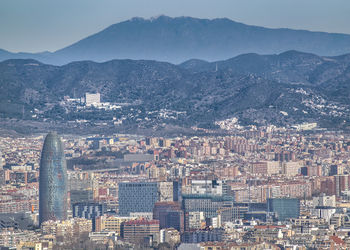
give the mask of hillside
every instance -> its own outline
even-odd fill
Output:
[[[289,125],[307,121],[315,121],[328,127],[347,127],[350,120],[349,114],[350,104],[350,55],[334,57],[321,57],[316,55],[294,51],[290,51],[277,55],[246,54],[227,60],[210,63],[202,61],[191,61],[178,65],[162,62],[142,60],[114,60],[103,63],[97,63],[89,61],[76,62],[61,66],[46,65],[34,60],[10,60],[0,63],[0,117],[22,117],[33,120],[29,115],[39,111],[40,117],[66,121],[84,118],[110,120],[114,117],[124,117],[127,124],[146,124],[167,123],[182,126],[212,126],[214,122],[237,116],[242,124],[264,124]],[[105,112],[95,111],[89,114],[70,112],[59,106],[64,96],[82,97],[85,92],[100,92],[104,102],[128,103],[128,105],[116,111]],[[165,118],[160,114],[164,111],[176,114],[176,118]]]

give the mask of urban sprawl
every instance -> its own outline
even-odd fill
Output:
[[[280,128],[276,126],[228,128],[227,135],[186,136],[171,138],[121,134],[80,136],[51,133],[24,137],[0,137],[0,247],[7,249],[208,249],[288,249],[292,250],[313,249],[350,249],[350,136],[342,132],[335,132],[319,129],[313,124],[304,124],[293,128]]]

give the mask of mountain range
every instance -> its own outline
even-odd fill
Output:
[[[29,114],[35,110],[46,110],[45,115],[55,118],[57,106],[66,96],[75,97],[82,97],[85,92],[99,92],[103,101],[122,103],[130,103],[124,115],[136,124],[144,122],[167,122],[185,126],[203,126],[212,125],[216,122],[237,117],[242,124],[263,124],[290,125],[305,122],[318,122],[321,126],[344,129],[350,125],[350,54],[330,57],[295,51],[288,51],[283,53],[270,55],[261,55],[252,53],[240,55],[227,60],[212,62],[192,59],[178,65],[169,63],[149,60],[113,60],[102,63],[87,61],[75,62],[60,66],[47,65],[32,59],[17,59],[7,60],[0,63],[0,117],[20,117],[23,111]],[[161,110],[169,110],[183,114],[178,120],[159,120],[159,116],[153,119],[150,114]],[[79,114],[72,116],[61,116],[60,119],[77,119]]]
[[[97,62],[103,62],[116,59],[153,60],[170,62],[176,64],[193,58],[211,61],[222,60],[246,53],[275,54],[290,50],[296,50],[326,56],[333,56],[350,53],[350,35],[287,29],[271,29],[239,23],[226,18],[219,18],[210,20],[187,17],[181,17],[173,18],[164,16],[149,19],[135,18],[112,25],[101,31],[77,42],[69,46],[53,52],[33,53],[13,53],[0,49],[0,61],[11,59],[34,59],[46,63],[56,65],[63,65],[74,61],[89,60]]]

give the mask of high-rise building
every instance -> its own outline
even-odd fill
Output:
[[[119,197],[119,215],[124,216],[130,216],[130,212],[153,212],[154,205],[158,200],[158,186],[156,182],[148,182],[143,183],[139,182],[132,182],[128,183],[119,183],[118,195]]]
[[[156,202],[154,206],[153,213],[153,219],[158,220],[159,220],[160,229],[167,228],[174,228],[180,232],[184,232],[184,213],[181,209],[181,206],[179,202]]]
[[[350,180],[349,182],[350,176],[350,175],[335,175],[334,178],[335,191],[335,195],[338,197],[340,197],[343,190],[344,191],[349,190],[349,186]]]
[[[2,153],[0,150],[0,185],[6,184],[5,183],[5,171],[3,169],[3,162]]]
[[[49,220],[65,220],[67,217],[67,169],[63,146],[60,138],[56,132],[50,132],[45,139],[42,151],[40,166],[39,189],[39,223]]]
[[[2,153],[0,149],[0,170],[4,169],[3,168],[3,162]]]
[[[274,198],[272,199],[268,199],[267,202],[268,208],[268,212],[276,213],[275,214],[275,215],[278,220],[279,221],[283,221],[287,219],[294,218],[298,218],[300,214],[300,200],[295,198]]]

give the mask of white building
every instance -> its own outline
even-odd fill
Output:
[[[99,104],[100,102],[100,93],[95,93],[97,94],[91,93],[85,93],[85,104],[86,106],[90,106],[94,104]]]
[[[193,194],[206,194],[222,196],[222,195],[226,195],[227,191],[227,185],[224,181],[218,180],[192,180],[191,185],[191,189],[190,193]]]
[[[318,206],[325,207],[336,207],[336,197],[335,195],[329,196],[327,196],[323,194],[324,195],[322,195],[318,197],[313,197],[313,203],[314,207],[320,207]]]

